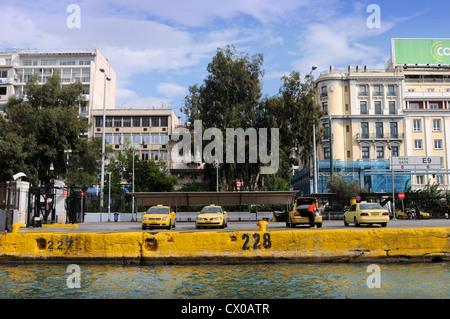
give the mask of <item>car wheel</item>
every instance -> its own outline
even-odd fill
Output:
[[[290,227],[290,224],[288,218],[286,221],[286,227]]]
[[[387,223],[381,223],[382,228],[383,227],[386,227],[387,225]]]
[[[169,225],[167,228],[169,231],[172,227],[172,223],[170,220]]]
[[[291,221],[293,220],[290,220],[290,226],[291,228],[295,228],[296,226],[296,224]]]
[[[354,223],[355,227],[359,227],[360,225],[358,222],[356,217],[354,217]]]
[[[322,227],[322,223],[316,223],[317,228],[321,228]]]
[[[349,226],[349,223],[347,222],[345,216],[344,218],[344,226]]]

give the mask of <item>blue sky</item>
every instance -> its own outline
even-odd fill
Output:
[[[264,55],[264,93],[270,96],[277,94],[281,84],[280,77],[294,70],[308,74],[313,64],[319,67],[313,74],[317,76],[331,65],[343,69],[350,65],[367,65],[371,68],[382,69],[389,58],[392,38],[450,38],[449,1],[400,1],[298,0],[230,0],[226,1],[208,0],[94,0],[37,0],[33,1],[1,0],[0,18],[3,33],[0,37],[0,49],[19,48],[35,50],[55,50],[98,48],[117,72],[117,85],[116,108],[131,108],[160,107],[164,104],[173,107],[180,116],[179,108],[184,102],[189,86],[202,83],[207,65],[215,54],[217,48],[232,44],[241,52]],[[366,21],[372,13],[366,11],[370,4],[379,5],[381,28],[369,28]],[[73,13],[66,10],[71,3],[80,6],[79,28],[69,28],[66,21]]]

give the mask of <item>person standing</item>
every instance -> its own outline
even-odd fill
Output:
[[[309,220],[309,223],[310,227],[315,227],[315,214],[317,210],[315,203],[312,203],[308,208],[306,212],[307,216]]]

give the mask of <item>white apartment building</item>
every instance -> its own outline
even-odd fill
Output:
[[[46,83],[51,76],[56,72],[60,73],[63,85],[74,83],[78,81],[82,83],[84,88],[83,95],[89,104],[85,107],[80,106],[79,112],[81,116],[85,116],[90,120],[92,110],[99,109],[103,109],[105,96],[106,96],[106,109],[115,109],[115,101],[116,73],[106,58],[97,49],[73,52],[35,52],[20,50],[9,52],[0,52],[0,113],[10,96],[22,96],[26,94],[25,90],[25,86],[28,80],[34,75],[38,74],[38,82],[42,84]],[[106,95],[105,92],[105,81],[106,83]],[[110,80],[106,81],[107,76]]]

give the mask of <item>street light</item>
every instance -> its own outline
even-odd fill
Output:
[[[101,171],[101,180],[100,201],[100,207],[101,213],[103,212],[103,208],[104,186],[104,173],[105,167],[104,169],[105,163],[105,136],[106,108],[106,85],[107,81],[111,81],[111,78],[106,75],[105,71],[106,70],[102,68],[98,69],[105,75],[104,84],[104,94],[103,109],[103,113],[102,144],[102,153],[101,158],[102,156]]]
[[[318,172],[317,161],[316,142],[316,133],[315,122],[313,118],[313,191],[316,195],[318,192]],[[315,65],[311,67],[311,71],[310,72],[306,77],[313,79],[312,72],[317,69],[317,65]]]

